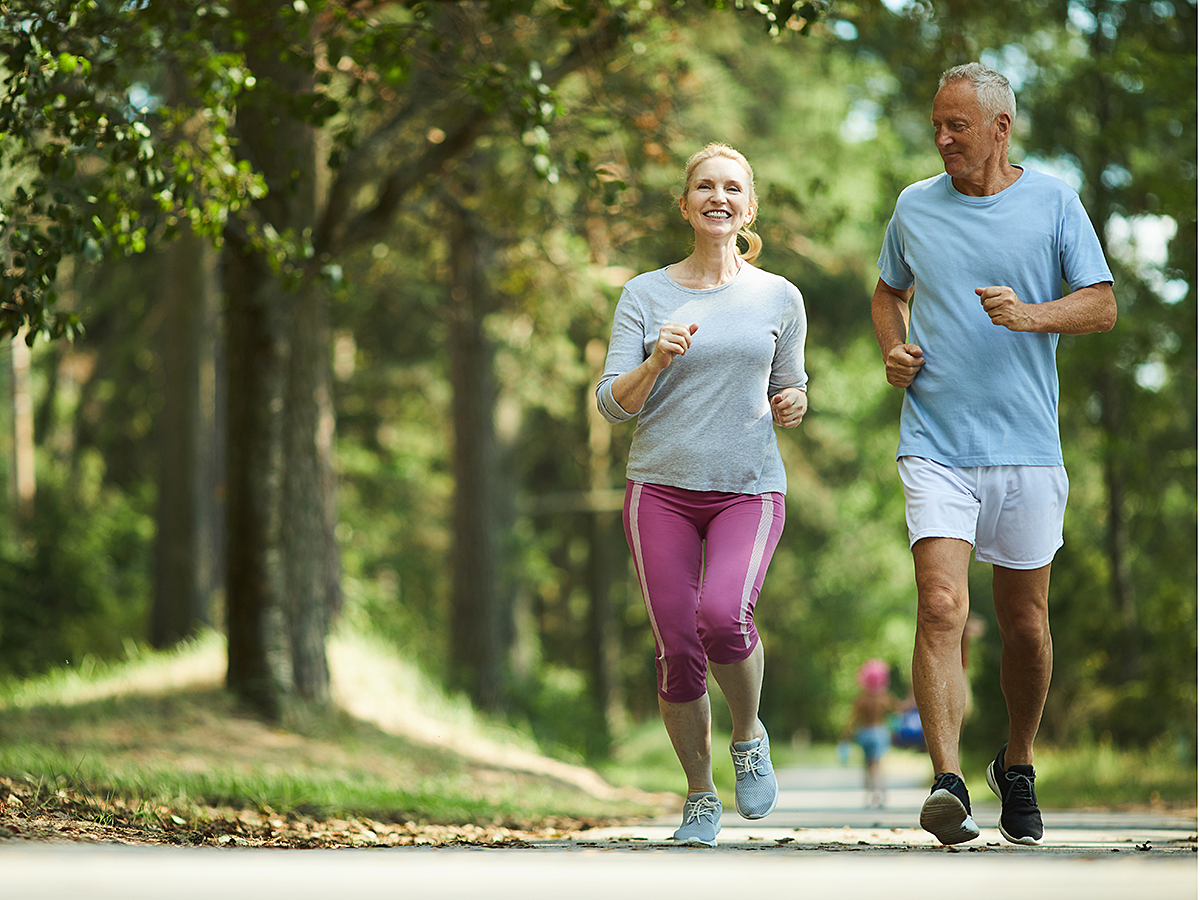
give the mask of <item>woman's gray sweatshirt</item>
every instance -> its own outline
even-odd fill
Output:
[[[785,388],[805,389],[804,349],[807,321],[801,292],[785,279],[743,262],[740,272],[723,286],[702,290],[685,288],[671,280],[663,269],[641,274],[626,283],[616,308],[604,373],[596,389],[599,410],[609,422],[618,423],[637,417],[627,468],[628,479],[701,491],[755,494],[786,491],[786,477],[775,436],[769,398]],[[612,384],[617,377],[641,364],[654,350],[661,326],[669,321],[699,326],[685,355],[676,357],[661,374],[641,410],[625,411],[613,397]]]

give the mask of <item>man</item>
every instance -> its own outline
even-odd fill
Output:
[[[905,389],[898,454],[918,596],[912,682],[936,779],[921,812],[920,824],[947,845],[978,837],[959,759],[959,742],[967,691],[960,647],[969,611],[967,575],[972,545],[977,559],[993,565],[993,597],[1002,648],[1000,679],[1009,717],[1009,738],[987,770],[987,783],[1002,801],[999,829],[1014,844],[1040,844],[1044,831],[1034,789],[1033,747],[1050,682],[1052,657],[1048,612],[1050,563],[1061,542],[1068,485],[1057,431],[1058,384],[1055,357],[1058,336],[1111,330],[1117,315],[1111,275],[1094,230],[1075,192],[1057,179],[1009,163],[1008,153],[1015,112],[1014,95],[1005,77],[976,63],[945,71],[933,103],[932,128],[946,173],[911,185],[900,194],[879,259],[881,275],[872,299],[872,316],[889,383]]]

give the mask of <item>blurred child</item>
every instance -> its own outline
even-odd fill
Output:
[[[860,691],[854,702],[853,711],[845,727],[843,739],[853,738],[864,752],[865,786],[870,796],[869,807],[883,807],[886,789],[881,760],[890,742],[889,717],[899,709],[899,702],[888,692],[890,678],[887,664],[878,659],[869,659],[858,669],[857,678]]]

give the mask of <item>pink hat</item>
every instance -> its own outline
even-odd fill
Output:
[[[888,665],[880,659],[873,658],[866,661],[859,669],[857,675],[857,682],[864,690],[874,693],[879,693],[887,690],[890,679]]]

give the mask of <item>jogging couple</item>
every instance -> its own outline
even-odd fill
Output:
[[[1047,603],[1051,560],[1060,545],[1068,485],[1058,438],[1057,335],[1107,331],[1115,325],[1116,303],[1101,245],[1076,193],[1059,180],[1008,162],[1016,97],[1004,76],[976,63],[945,71],[933,102],[931,124],[945,172],[902,191],[883,241],[871,313],[889,383],[905,390],[897,456],[918,595],[912,683],[936,779],[920,813],[921,825],[945,845],[978,837],[958,753],[967,691],[960,646],[969,611],[967,576],[970,554],[993,566],[993,595],[1002,650],[1000,679],[1010,719],[1008,739],[986,770],[987,783],[1002,801],[999,829],[1010,842],[1038,845],[1044,834],[1034,788],[1033,747],[1050,681],[1052,655]],[[742,154],[724,144],[709,144],[689,159],[678,209],[694,230],[695,248],[683,261],[637,276],[626,284],[616,308],[605,369],[597,388],[598,409],[614,424],[637,418],[627,468],[624,526],[656,645],[657,690],[664,724],[685,774],[688,792],[676,841],[715,846],[723,808],[712,778],[707,672],[711,671],[731,711],[736,810],[750,820],[769,815],[779,798],[766,729],[758,716],[764,655],[752,615],[767,567],[783,529],[786,479],[773,428],[800,426],[808,407],[804,351],[807,323],[802,294],[793,284],[754,265],[763,241],[750,229],[759,210],[752,169]]]

